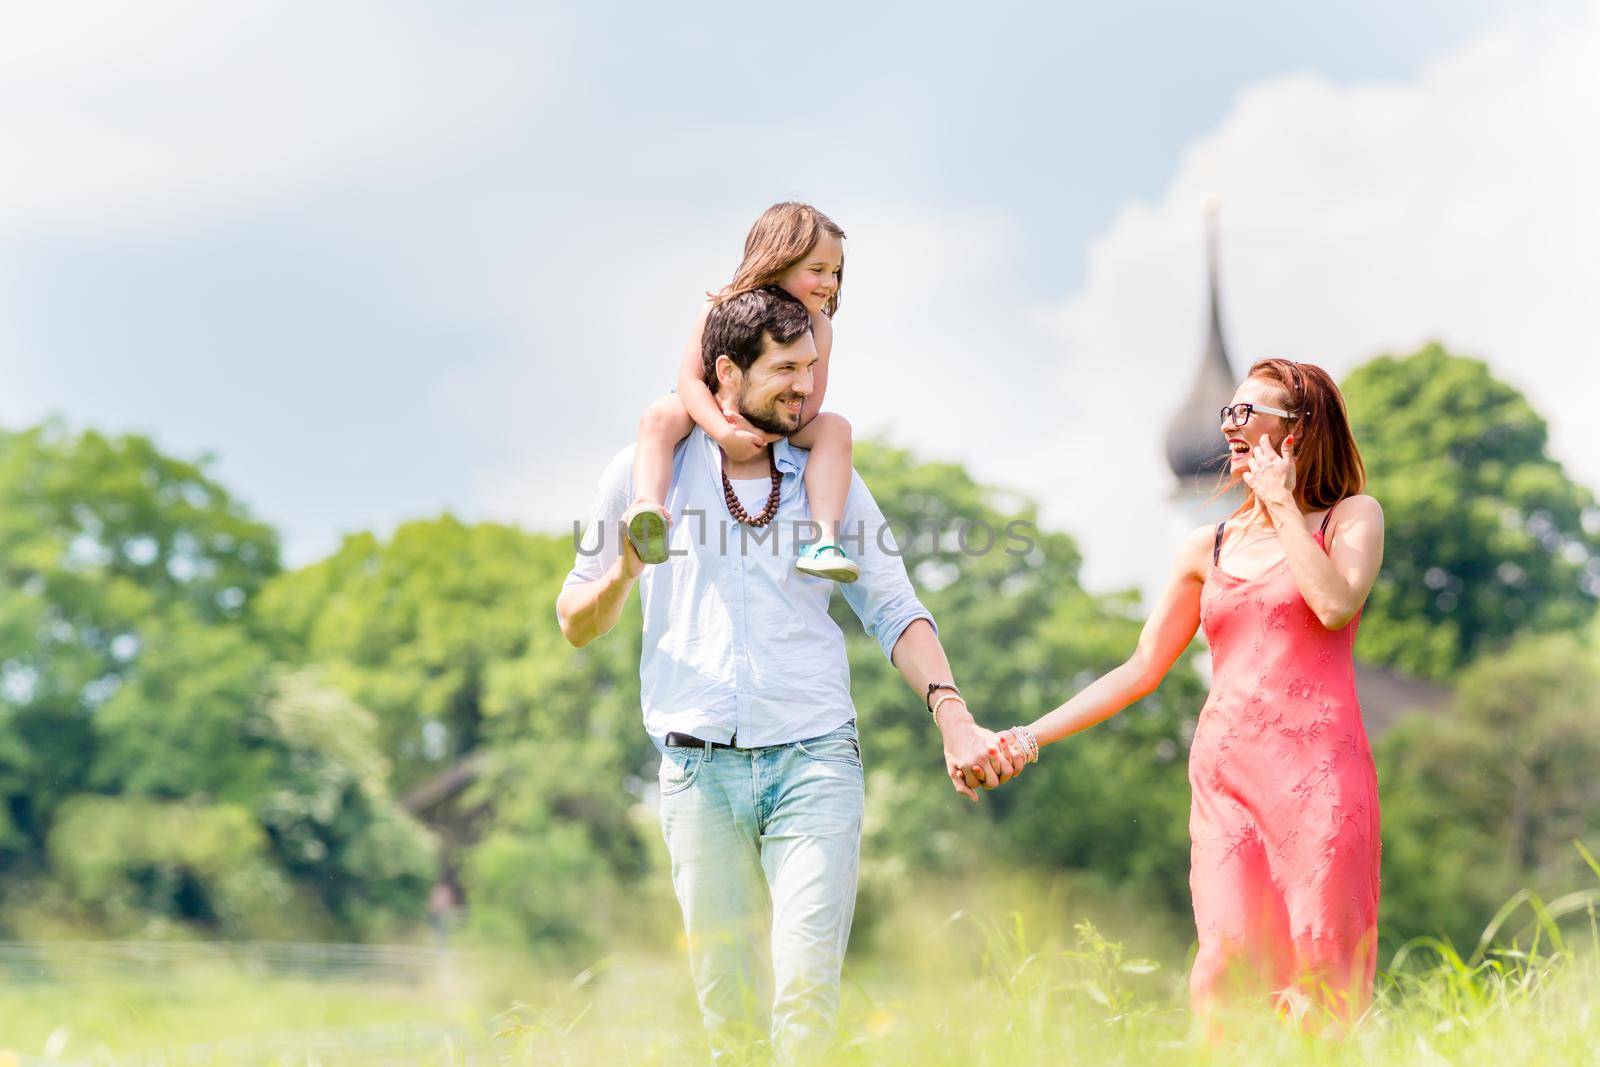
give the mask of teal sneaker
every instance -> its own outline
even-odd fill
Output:
[[[802,552],[795,565],[797,570],[807,574],[845,584],[856,582],[860,575],[860,568],[855,562],[849,559],[838,545],[812,545]]]

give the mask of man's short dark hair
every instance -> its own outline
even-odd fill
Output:
[[[726,355],[743,371],[747,371],[760,355],[768,340],[777,345],[789,345],[810,329],[810,316],[803,304],[791,294],[777,286],[768,286],[738,294],[717,303],[708,314],[702,334],[703,381],[714,394],[717,390],[716,362],[719,355]]]

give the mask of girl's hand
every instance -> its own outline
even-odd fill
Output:
[[[1243,474],[1243,480],[1265,507],[1270,508],[1295,507],[1294,492],[1296,477],[1292,435],[1285,438],[1281,454],[1274,449],[1268,435],[1263,434],[1251,451],[1249,470]]]
[[[770,444],[781,439],[781,435],[763,433],[737,412],[724,408],[723,413],[728,422],[728,431],[718,443],[732,461],[746,461],[755,457]]]
[[[730,428],[717,442],[729,459],[735,462],[743,462],[752,459],[759,454],[763,446],[759,439],[747,432]]]

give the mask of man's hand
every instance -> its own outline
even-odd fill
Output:
[[[646,565],[638,553],[625,528],[618,531],[622,545],[622,550],[618,557],[617,563],[622,578],[629,582],[636,580],[642,573]],[[667,520],[670,526],[670,514]]]
[[[917,618],[904,628],[893,649],[890,660],[919,698],[930,701],[940,733],[947,775],[956,791],[974,801],[978,799],[975,787],[993,788],[1014,776],[1020,768],[1020,761],[1003,749],[996,735],[976,725],[963,698],[953,691],[951,668],[930,618]],[[933,700],[934,692],[946,690]]]
[[[998,735],[976,725],[964,708],[952,709],[941,726],[947,770],[956,791],[974,801],[978,799],[976,787],[992,789],[1013,777],[1020,771],[1020,763],[1007,752]]]
[[[618,523],[617,535],[621,542],[618,556],[599,578],[564,588],[557,598],[557,614],[563,636],[575,647],[582,647],[611,630],[619,619],[632,588],[646,566],[639,555],[622,524]]]

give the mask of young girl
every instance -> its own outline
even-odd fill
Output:
[[[635,504],[623,515],[628,535],[645,564],[662,563],[668,558],[666,501],[676,446],[697,424],[734,460],[752,459],[771,440],[732,410],[724,410],[703,380],[701,340],[706,316],[715,302],[768,285],[778,285],[803,303],[809,312],[818,360],[813,372],[813,390],[803,403],[800,429],[788,438],[793,445],[811,450],[804,476],[812,517],[821,529],[821,540],[803,551],[795,566],[805,573],[845,583],[856,581],[860,569],[839,547],[839,528],[852,476],[852,445],[850,424],[839,415],[820,412],[826,388],[832,341],[831,317],[837,310],[842,283],[844,231],[807,203],[783,202],[766,209],[747,234],[743,258],[731,282],[705,304],[682,356],[675,393],[653,402],[641,418],[634,467]]]

